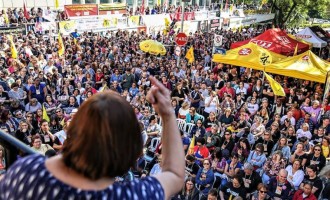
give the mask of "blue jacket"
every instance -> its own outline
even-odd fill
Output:
[[[200,170],[199,168],[198,174],[197,172],[196,179],[197,187],[200,187],[200,189],[203,193],[207,195],[213,184],[214,180],[214,174],[212,170],[211,169],[206,172],[206,178],[205,180],[201,180],[201,177],[203,173],[203,168],[201,168]],[[209,187],[204,187],[207,185],[209,185]]]
[[[278,182],[277,177],[272,177],[268,185],[268,191],[267,193],[271,198],[278,197],[283,200],[291,200],[293,196],[294,192],[294,191],[290,183],[287,180],[286,183],[283,185],[279,185]],[[278,186],[279,187],[283,190],[281,190],[281,194],[277,194],[276,192]]]

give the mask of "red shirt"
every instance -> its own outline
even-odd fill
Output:
[[[199,154],[203,156],[203,158],[208,158],[209,156],[209,151],[207,147],[205,146],[200,149],[199,148],[199,146],[195,146],[194,149],[194,153],[195,153],[199,150]]]
[[[303,190],[297,190],[294,195],[293,200],[317,200],[317,199],[314,194],[311,193],[311,194],[304,198],[303,197]]]

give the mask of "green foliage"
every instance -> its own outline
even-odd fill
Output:
[[[307,20],[305,19],[309,17],[312,18],[323,18],[329,16],[330,0],[271,0],[275,14],[274,22],[276,26],[283,28],[285,26],[293,27],[294,26],[299,26]]]

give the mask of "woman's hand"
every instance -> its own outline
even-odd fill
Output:
[[[161,83],[155,78],[151,76],[150,79],[151,82],[153,86],[151,88],[147,95],[147,99],[149,103],[151,103],[157,113],[162,117],[167,116],[173,115],[174,113],[173,109],[171,105],[171,99],[169,90]]]

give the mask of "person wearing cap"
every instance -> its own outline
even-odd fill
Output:
[[[246,190],[248,195],[255,191],[257,188],[258,184],[262,183],[261,177],[260,177],[259,173],[255,172],[254,168],[252,164],[248,162],[246,162],[243,167],[243,170],[240,172],[243,178],[244,186]]]

